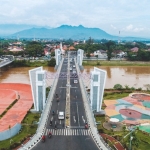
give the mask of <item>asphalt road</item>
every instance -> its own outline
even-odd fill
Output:
[[[55,94],[57,94],[58,94],[58,99],[54,94],[54,99],[53,99],[51,112],[49,115],[48,123],[47,124],[45,134],[46,136],[50,131],[53,134],[51,138],[46,137],[46,141],[44,143],[41,141],[32,149],[35,150],[98,150],[98,149],[91,135],[91,134],[90,130],[84,128],[86,120],[87,120],[85,113],[82,97],[82,96],[79,83],[74,83],[74,78],[78,80],[78,76],[76,75],[70,78],[71,89],[70,90],[70,117],[71,121],[70,124],[71,124],[70,128],[66,128],[65,125],[65,120],[61,120],[61,122],[58,118],[58,112],[60,111],[64,111],[65,113],[66,98],[66,94],[67,74],[67,59],[65,58],[62,66],[57,85]],[[73,67],[73,70],[69,72],[71,73],[77,69]],[[73,66],[74,65],[74,61],[72,61],[70,65]],[[55,123],[57,126],[57,130],[54,129]],[[50,126],[50,120],[52,120],[52,126]],[[53,109],[55,112],[54,116],[52,113]],[[59,100],[59,102],[56,101]]]

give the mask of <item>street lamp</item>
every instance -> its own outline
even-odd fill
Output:
[[[130,145],[129,150],[132,150],[132,146],[131,148],[132,144],[131,143],[133,139],[133,136],[131,136],[132,132],[130,135]]]

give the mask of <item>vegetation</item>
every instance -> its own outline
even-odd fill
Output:
[[[150,66],[150,62],[146,62],[136,61],[124,61],[123,60],[119,61],[121,60],[115,61],[114,60],[112,61],[99,60],[100,67],[101,66]],[[97,60],[94,61],[93,59],[92,61],[90,60],[86,61],[83,61],[83,66],[96,66],[97,64]]]
[[[103,123],[108,121],[108,118],[104,115],[98,115],[100,116],[95,116],[96,120],[96,122],[100,122],[101,123],[97,125],[97,130],[98,128],[99,133],[105,133],[112,136],[120,142],[121,142],[123,146],[127,149],[129,149],[130,137],[130,135],[129,134],[126,138],[122,138],[130,132],[128,131],[127,131],[125,126],[122,127],[122,131],[117,131],[107,130],[103,127]],[[137,128],[132,134],[133,139],[132,142],[132,149],[137,150],[142,150],[149,149],[150,145],[149,138],[150,138],[150,134],[144,132],[139,130],[139,128]],[[130,92],[131,93],[134,92],[132,88],[127,85],[126,84],[123,88],[121,84],[122,89],[121,90],[111,89],[105,89],[104,95],[103,99],[108,100],[106,99],[113,100],[114,100],[128,96]],[[109,142],[107,139],[103,139],[112,147],[113,143]],[[145,93],[150,91],[144,91]],[[136,90],[140,90],[138,89],[133,89]],[[103,109],[105,108],[103,105]],[[118,85],[117,83],[116,86]]]
[[[47,99],[50,89],[50,87],[47,87],[46,90],[46,97]]]
[[[17,99],[13,101],[6,109],[1,115],[0,113],[0,120],[7,112],[18,100]]]
[[[104,95],[103,99],[110,100],[115,100],[120,98],[125,97],[129,95],[129,93],[132,93],[132,91],[128,92],[114,92],[116,91],[112,92],[114,91],[108,93],[108,92],[103,93],[105,94]]]
[[[0,149],[3,150],[13,150],[11,149],[15,148],[23,143],[23,141],[24,141],[28,138],[32,136],[34,134],[35,134],[37,128],[37,124],[34,124],[34,122],[38,122],[39,120],[40,114],[32,113],[29,112],[26,116],[22,123],[22,128],[20,132],[15,136],[10,139],[5,140],[0,142]],[[10,143],[11,140],[11,145]]]
[[[123,88],[122,85],[118,84],[116,84],[115,86],[114,84],[114,89],[121,90]]]
[[[43,47],[41,43],[40,42],[32,41],[30,42],[26,45],[25,54],[29,54],[28,55],[33,57],[42,56],[43,54]]]
[[[33,60],[35,61],[31,60],[14,60],[12,64],[13,67],[34,67],[47,66],[48,65],[48,61],[39,61]]]
[[[54,57],[55,56],[55,52],[51,52],[51,57]]]
[[[55,58],[53,58],[49,61],[48,62],[48,66],[54,67],[56,65],[56,61]]]

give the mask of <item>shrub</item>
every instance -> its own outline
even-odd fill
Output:
[[[48,66],[54,67],[56,65],[56,61],[55,58],[53,58],[49,61],[48,62]]]
[[[97,62],[97,65],[100,65],[100,62]]]
[[[119,90],[123,89],[122,85],[118,84],[116,84],[116,86],[115,84],[113,88],[117,90]]]

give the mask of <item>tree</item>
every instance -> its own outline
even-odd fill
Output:
[[[116,84],[116,86],[115,84],[113,88],[117,90],[119,90],[123,88],[122,85],[118,84]]]
[[[56,65],[56,61],[55,58],[51,58],[50,62],[49,60],[48,62],[48,66],[54,67]]]
[[[90,58],[90,53],[87,53],[86,56],[88,58]]]
[[[55,56],[55,52],[51,52],[51,57]]]
[[[107,48],[107,54],[108,60],[110,60],[112,56],[112,52],[115,45],[116,44],[112,41],[107,41],[109,42],[105,43]]]
[[[32,41],[33,42],[29,42],[26,47],[26,52],[25,50],[26,54],[29,54],[29,56],[35,57],[39,55],[42,55],[43,53],[43,49],[42,44],[38,42]]]
[[[125,89],[127,90],[131,89],[129,87],[129,85],[125,85]]]

